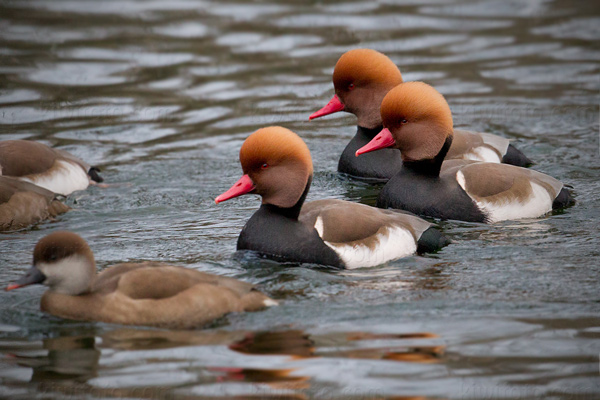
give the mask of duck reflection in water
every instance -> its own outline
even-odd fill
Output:
[[[259,385],[264,389],[274,391],[265,393],[264,398],[293,399],[307,399],[307,394],[319,389],[319,379],[315,380],[310,372],[303,373],[302,365],[294,363],[313,358],[386,360],[415,363],[434,363],[443,361],[445,347],[439,344],[439,336],[429,332],[404,333],[338,332],[313,334],[302,330],[260,331],[185,331],[123,328],[101,333],[45,339],[42,346],[48,352],[46,357],[16,355],[17,363],[33,369],[31,381],[39,383],[41,390],[66,394],[76,394],[90,393],[100,396],[108,396],[152,398],[168,395],[175,388],[169,387],[98,387],[88,381],[99,376],[99,365],[101,350],[111,352],[145,351],[151,353],[173,348],[206,346],[216,349],[226,347],[234,352],[250,356],[265,356],[266,368],[245,366],[244,358],[234,357],[236,366],[202,366],[192,385],[200,388],[206,385],[221,385],[225,388],[235,385],[247,385],[248,395]],[[269,356],[289,356],[291,364],[285,362],[282,368],[270,368]],[[119,371],[107,370],[108,375]],[[158,369],[162,363],[154,361]]]
[[[76,382],[84,382],[91,378],[97,376],[98,363],[100,359],[101,353],[95,346],[95,340],[94,336],[65,336],[61,337],[45,339],[43,342],[43,348],[49,351],[46,358],[36,359],[41,363],[33,367],[32,382],[38,382],[62,380],[72,380]]]
[[[245,338],[228,346],[231,350],[250,355],[288,355],[295,359],[299,359],[315,357],[366,359],[381,359],[410,362],[420,362],[424,363],[439,362],[445,351],[445,346],[437,344],[431,345],[410,345],[405,342],[423,340],[435,341],[439,335],[427,332],[419,333],[397,334],[377,334],[365,332],[335,333],[312,335],[299,330],[291,330],[275,332],[253,332],[246,334]],[[382,347],[371,347],[374,341],[392,343]]]

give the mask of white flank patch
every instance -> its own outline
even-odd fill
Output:
[[[479,134],[483,140],[485,144],[494,148],[502,155],[506,154],[510,141],[509,139],[497,135],[481,132]]]
[[[407,230],[401,227],[387,227],[387,229],[383,229],[375,235],[378,242],[373,249],[366,245],[359,242],[352,242],[351,244],[324,242],[328,247],[335,251],[348,269],[377,266],[386,262],[411,255],[415,253],[417,249],[417,245],[411,233]],[[321,237],[323,229],[323,222],[320,216],[315,223],[315,228]]]
[[[478,201],[471,197],[466,188],[464,175],[459,171],[456,176],[457,182],[474,201],[477,205],[487,216],[490,223],[493,223],[505,220],[512,220],[526,218],[536,218],[545,214],[552,210],[552,204],[554,199],[550,196],[549,192],[540,185],[531,181],[529,182],[532,189],[532,194],[524,203],[515,198],[502,203],[496,202]]]
[[[323,221],[321,217],[318,217],[316,220],[314,227],[321,238],[322,238],[323,234],[323,228],[324,226]]]
[[[456,175],[456,179],[459,184],[466,193],[466,181],[464,177],[464,174],[460,171],[458,171]]]
[[[271,299],[267,299],[263,301],[264,306],[269,307],[273,306],[277,306],[280,304],[276,301]]]
[[[64,195],[68,195],[77,190],[83,190],[87,188],[89,184],[89,178],[86,172],[79,165],[63,160],[57,160],[55,164],[50,170],[43,174],[34,175],[30,178],[19,178],[22,180],[30,182],[58,194]]]
[[[468,153],[465,153],[464,159],[478,161],[497,163],[501,163],[501,159],[495,151],[487,147],[482,146],[471,149]]]

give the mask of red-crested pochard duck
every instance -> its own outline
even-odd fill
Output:
[[[50,287],[41,298],[41,311],[63,318],[130,325],[152,326],[176,329],[186,329],[200,327],[230,312],[253,311],[278,303],[255,289],[253,285],[234,279],[156,262],[126,263],[115,265],[97,274],[93,254],[86,241],[73,232],[60,231],[46,236],[35,245],[32,268],[20,279],[7,287],[6,291],[38,283]]]
[[[8,177],[0,176],[0,231],[7,231],[21,229],[47,219],[56,217],[58,215],[66,212],[71,208],[56,199],[55,194],[45,189],[28,182],[21,181],[17,179]]]
[[[384,148],[400,149],[402,165],[381,191],[377,200],[377,206],[384,208],[396,208],[436,218],[491,223],[504,220],[539,217],[554,209],[562,208],[574,203],[571,195],[561,182],[543,173],[511,165],[461,160],[443,160],[453,141],[453,123],[450,109],[444,97],[432,87],[422,82],[407,82],[399,85],[386,95],[381,106],[381,113],[384,129],[369,143],[357,151],[357,155]]]
[[[63,150],[55,149],[41,143],[25,140],[8,140],[0,142],[0,175],[15,177],[21,180],[31,182],[52,192],[66,196],[75,191],[87,189],[88,185],[102,182],[103,178],[98,174],[99,169],[91,166],[73,155]]]
[[[341,111],[352,113],[357,117],[357,133],[344,149],[338,164],[338,171],[357,178],[385,181],[389,180],[397,171],[401,164],[400,153],[390,150],[385,150],[359,158],[354,157],[356,151],[375,137],[382,129],[380,110],[381,102],[387,93],[403,81],[400,69],[385,55],[372,49],[354,49],[342,55],[336,64],[333,74],[335,95],[327,105],[310,116],[309,120]],[[508,139],[493,134],[467,131],[456,129],[454,133],[454,139],[445,159],[463,159],[510,164],[527,167],[533,163],[521,152],[509,143]]]
[[[312,263],[342,268],[370,267],[419,252],[434,251],[447,244],[447,240],[427,222],[413,215],[386,210],[341,200],[320,200],[304,203],[312,181],[313,167],[309,149],[301,138],[291,131],[281,127],[269,127],[257,130],[247,138],[240,150],[240,161],[245,175],[227,191],[214,200],[218,203],[248,193],[259,194],[262,198],[262,205],[242,229],[237,244],[237,250],[251,250],[269,258],[284,262]]]

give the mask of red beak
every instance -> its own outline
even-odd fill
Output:
[[[231,188],[222,194],[218,196],[215,200],[216,204],[248,193],[255,189],[255,185],[254,184],[248,175],[243,175]]]
[[[396,143],[389,129],[384,128],[381,132],[374,137],[370,142],[358,150],[357,150],[355,154],[357,157],[362,154],[389,147],[393,146]]]
[[[327,103],[327,105],[311,115],[308,120],[311,120],[317,118],[344,110],[345,106],[342,104],[337,95],[334,95],[332,99]]]

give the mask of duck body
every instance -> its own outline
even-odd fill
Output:
[[[555,209],[563,208],[572,203],[570,195],[561,182],[547,175],[534,171],[507,165],[498,168],[499,164],[457,160],[449,165],[444,166],[439,176],[428,176],[417,173],[411,168],[406,166],[384,186],[377,199],[377,206],[384,208],[395,208],[409,211],[419,215],[443,219],[450,219],[474,222],[492,223],[504,220],[539,217]]]
[[[75,296],[64,294],[49,290],[44,293],[41,299],[41,310],[58,317],[76,320],[97,321],[127,325],[151,326],[175,329],[188,329],[201,327],[231,312],[255,311],[276,303],[256,290],[253,285],[233,279],[161,263],[145,262],[118,264],[110,267],[99,274],[93,283],[89,293]]]
[[[353,268],[370,267],[419,252],[436,251],[449,242],[427,222],[409,213],[394,212],[336,199],[320,200],[304,203],[312,180],[312,163],[307,146],[295,133],[280,127],[269,127],[258,130],[247,138],[240,152],[240,158],[245,175],[227,191],[215,199],[217,203],[248,193],[256,193],[262,196],[262,205],[245,225],[238,239],[237,249],[254,251],[266,257],[285,262],[318,264],[341,268]]]
[[[566,207],[574,203],[573,198],[560,181],[542,173],[513,165],[465,160],[444,160],[451,147],[454,135],[450,110],[443,96],[430,86],[420,82],[401,83],[389,92],[382,102],[381,113],[385,128],[368,144],[357,151],[356,156],[383,148],[399,149],[402,157],[402,166],[395,176],[384,186],[377,199],[377,206],[384,208],[399,208],[418,214],[437,218],[490,223],[506,220],[539,217],[554,209]]]
[[[310,201],[303,207],[299,220],[309,226],[313,226],[324,243],[337,253],[344,263],[345,268],[372,267],[393,260],[412,255],[416,253],[433,252],[449,244],[448,240],[428,222],[412,214],[395,210],[382,210],[365,205],[336,199]]]
[[[431,224],[413,215],[378,209],[364,205],[335,199],[308,202],[303,205],[299,215],[296,219],[288,210],[269,205],[262,205],[245,225],[238,239],[237,250],[251,250],[271,259],[283,262],[319,264],[344,269],[371,267],[393,260],[419,253],[436,251],[449,243]]]
[[[71,208],[57,200],[55,194],[45,189],[28,182],[23,182],[11,177],[0,176],[0,231],[7,231],[21,229],[42,221],[56,216],[66,212]]]
[[[255,311],[278,303],[255,289],[253,285],[238,280],[162,263],[150,262],[117,264],[97,274],[93,255],[86,242],[75,233],[59,231],[40,239],[34,250],[33,267],[20,279],[5,289],[11,290],[37,283],[50,286],[41,299],[41,311],[63,318],[130,325],[139,325],[178,329],[186,329],[200,327],[230,312]]]
[[[477,206],[461,187],[455,179],[445,179],[440,176],[423,175],[407,167],[401,167],[400,171],[384,186],[378,196],[376,203],[377,207],[406,210],[415,214],[444,220],[451,219],[475,222],[487,222],[487,216]]]
[[[30,182],[58,194],[68,195],[75,191],[86,189],[91,181],[102,183],[103,179],[98,175],[98,169],[90,166],[80,159],[65,151],[52,148],[41,143],[24,140],[9,140],[0,142],[0,175],[15,177],[21,180]]]

